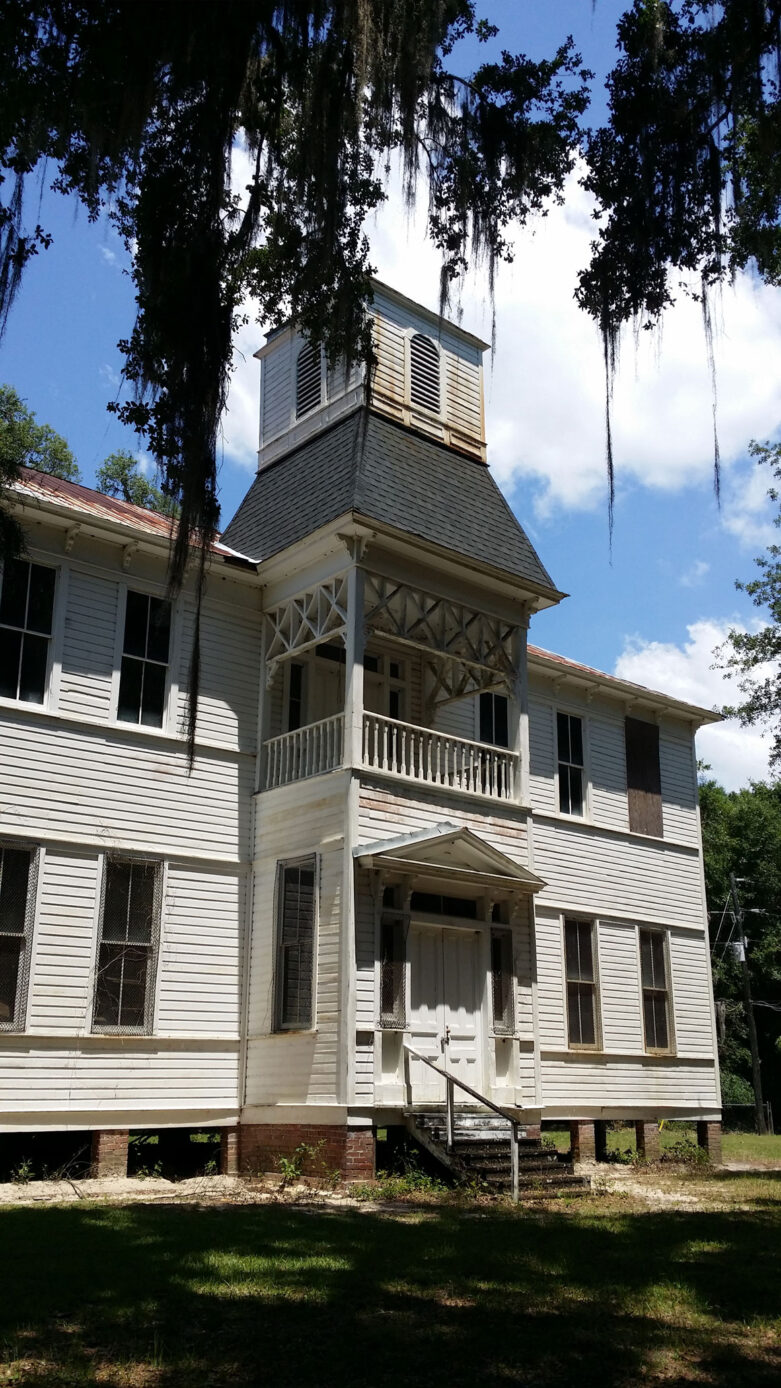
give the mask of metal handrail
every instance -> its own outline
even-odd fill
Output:
[[[454,1101],[453,1090],[456,1085],[486,1107],[508,1121],[511,1126],[511,1173],[513,1202],[517,1204],[519,1197],[519,1160],[518,1149],[520,1124],[517,1119],[506,1110],[475,1090],[463,1080],[451,1074],[428,1057],[421,1054],[403,1042],[403,1048],[407,1055],[416,1058],[446,1079],[446,1104],[447,1150],[452,1153],[454,1145]]]

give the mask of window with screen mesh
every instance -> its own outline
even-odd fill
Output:
[[[0,696],[25,702],[40,704],[44,702],[52,623],[56,573],[54,569],[24,560],[6,560],[0,579]]]
[[[106,859],[104,878],[96,978],[93,1031],[119,1031],[142,1032],[151,1030],[160,901],[162,865],[157,861]]]
[[[645,1050],[666,1051],[670,1050],[669,997],[665,932],[640,929],[640,942],[641,972]]]
[[[406,920],[402,913],[386,909],[382,913],[380,932],[380,1025],[386,1028],[404,1028],[406,1024],[406,952],[405,948]]]
[[[491,959],[493,1026],[495,1032],[506,1035],[513,1034],[515,1030],[513,1011],[513,981],[512,934],[509,929],[491,929]]]
[[[118,720],[149,726],[162,727],[164,714],[170,643],[171,603],[144,593],[128,591],[126,609],[117,716]]]
[[[440,413],[440,360],[438,348],[432,340],[420,334],[416,334],[410,340],[410,392],[412,404],[436,413]]]
[[[584,815],[584,767],[582,719],[577,716],[559,712],[557,716],[557,741],[559,796],[559,808],[562,813],[579,817]]]
[[[320,405],[322,396],[321,369],[321,351],[307,343],[299,353],[296,366],[296,419],[301,417]]]
[[[30,906],[33,896],[32,869],[33,855],[31,851],[6,846],[0,848],[0,1030],[20,1029],[23,1024],[25,1007],[30,921]]]
[[[596,997],[596,977],[594,965],[593,938],[593,923],[565,919],[565,955],[569,1046],[596,1047],[598,1043]]]
[[[312,858],[298,863],[280,865],[278,883],[278,941],[276,995],[276,1029],[309,1029],[313,1023],[316,859]]]

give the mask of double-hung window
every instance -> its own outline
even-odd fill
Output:
[[[671,1048],[670,1001],[666,935],[664,931],[641,929],[639,933],[644,1034],[646,1051],[670,1052]]]
[[[275,1018],[276,1030],[299,1030],[311,1028],[313,1016],[315,943],[315,899],[316,863],[314,857],[296,862],[279,864],[278,871],[277,908],[277,958]]]
[[[93,1022],[93,1032],[151,1032],[161,896],[162,864],[157,861],[107,858],[105,866],[102,901]]]
[[[594,957],[594,928],[592,922],[567,919],[564,924],[568,1029],[569,1047],[596,1048],[598,1044],[597,987]]]
[[[584,813],[584,774],[583,723],[580,717],[561,712],[557,713],[557,742],[559,797],[559,808],[561,813],[578,817],[582,817]]]
[[[26,999],[26,987],[29,964],[29,944],[32,921],[32,904],[34,900],[34,869],[35,857],[32,851],[3,845],[0,849],[0,1031],[16,1030],[22,1028]]]
[[[44,702],[52,625],[56,572],[52,568],[21,559],[5,561],[0,582],[0,696],[29,703],[40,704]]]
[[[126,609],[117,716],[120,721],[162,728],[164,715],[170,644],[171,602],[143,593],[128,590]]]

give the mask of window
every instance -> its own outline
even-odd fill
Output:
[[[598,1042],[596,996],[596,978],[594,964],[593,935],[593,923],[565,919],[565,952],[569,1046],[595,1048]]]
[[[557,718],[559,805],[561,813],[579,817],[584,815],[584,767],[582,718],[559,712]]]
[[[0,848],[0,1031],[20,1029],[23,1025],[28,971],[28,943],[31,930],[34,895],[34,856],[31,851],[7,846]]]
[[[50,638],[52,630],[53,606],[56,574],[54,569],[24,560],[7,560],[2,573],[0,599],[0,696],[29,703],[43,704],[45,693]]]
[[[301,862],[278,865],[278,945],[276,995],[276,1026],[278,1030],[311,1028],[313,1012],[315,905],[315,858],[310,858]]]
[[[508,701],[506,696],[491,692],[479,694],[479,741],[492,745],[507,748],[509,744]]]
[[[289,674],[287,708],[287,731],[294,731],[300,729],[303,725],[304,675],[304,666],[297,662],[291,662],[289,668]]]
[[[156,598],[144,593],[128,591],[127,598],[117,717],[121,721],[162,728],[164,714],[170,638],[171,605],[167,600]]]
[[[666,943],[665,932],[640,929],[641,976],[645,1046],[646,1051],[667,1051],[671,1050],[670,1039],[669,996]]]
[[[471,898],[455,897],[417,891],[412,891],[410,901],[411,910],[426,914],[433,914],[473,920],[478,918],[477,901]]]
[[[380,1025],[385,1028],[403,1029],[406,1024],[405,916],[400,909],[398,902],[399,888],[386,888],[383,894],[383,909],[380,925]]]
[[[162,865],[158,862],[107,858],[104,872],[93,1023],[93,1031],[128,1032],[151,1032],[155,969],[160,908]]]
[[[296,366],[296,419],[300,418],[320,405],[322,396],[321,383],[321,354],[319,349],[307,343],[299,353]]]
[[[508,929],[491,929],[491,960],[493,1025],[495,1033],[510,1035],[514,1033],[513,1006],[512,932]]]
[[[662,838],[663,830],[658,726],[638,719],[625,718],[625,740],[629,823],[630,831]]]
[[[412,404],[438,414],[440,410],[440,371],[439,352],[434,342],[420,334],[415,334],[410,341],[410,396]]]

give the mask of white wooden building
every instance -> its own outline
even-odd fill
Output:
[[[457,1102],[475,1103],[461,1084],[515,1116],[533,1137],[543,1119],[572,1124],[575,1149],[587,1156],[606,1119],[632,1119],[648,1143],[660,1117],[696,1119],[701,1139],[716,1151],[720,1105],[696,785],[694,730],[715,715],[526,645],[530,620],[562,599],[486,467],[481,341],[378,284],[373,307],[377,364],[368,407],[361,372],[333,370],[288,326],[262,347],[260,469],[242,505],[210,556],[201,627],[202,671],[194,768],[189,775],[183,719],[195,610],[189,587],[172,604],[166,595],[167,521],[82,488],[29,473],[15,490],[29,551],[2,574],[0,597],[0,1122],[6,1131],[91,1130],[97,1170],[123,1169],[128,1130],[221,1126],[225,1168],[260,1169],[305,1141],[350,1175],[372,1171],[375,1131],[443,1102],[450,1074]]]

